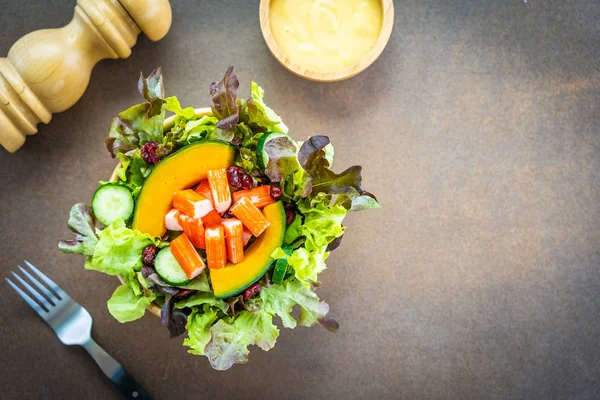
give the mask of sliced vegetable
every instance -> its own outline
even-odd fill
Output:
[[[281,258],[276,261],[273,273],[272,280],[275,283],[282,283],[284,279],[287,272],[288,266],[288,262],[286,258]],[[282,249],[287,256],[291,256],[293,250],[292,247],[288,245],[283,245]]]
[[[192,279],[199,275],[205,268],[204,262],[193,246],[186,233],[185,232],[173,240],[170,247],[173,254],[189,279]]]
[[[204,180],[196,187],[195,191],[206,198],[210,200],[214,207],[213,197],[212,196],[212,192],[208,181]]]
[[[182,231],[183,229],[182,225],[180,223],[180,218],[182,215],[180,211],[174,208],[173,207],[165,216],[165,225],[168,230],[175,231]]]
[[[128,187],[120,184],[106,184],[99,187],[94,194],[92,201],[92,209],[96,217],[103,225],[107,226],[118,219],[122,219],[126,221],[130,218],[133,213],[134,207],[134,203],[132,193]]]
[[[202,218],[202,223],[207,227],[213,227],[221,225],[222,219],[218,212],[213,209],[207,215]]]
[[[217,227],[207,228],[205,232],[205,239],[208,268],[212,270],[222,268],[227,264],[227,256],[224,233],[224,230],[222,226],[215,226]]]
[[[261,278],[273,263],[273,259],[271,255],[276,249],[282,245],[286,227],[285,210],[281,201],[265,207],[263,211],[265,215],[271,222],[271,226],[245,250],[244,261],[238,264],[229,263],[223,268],[210,271],[210,276],[215,297],[219,299],[228,298],[237,295]]]
[[[213,208],[212,202],[189,188],[188,190],[184,190],[176,191],[173,196],[173,207],[190,217],[198,219],[203,217],[210,212]]]
[[[188,284],[190,279],[174,255],[170,247],[168,247],[159,251],[155,259],[155,268],[158,275],[163,281],[169,284],[177,286]]]
[[[243,227],[241,221],[237,219],[225,219],[222,223],[225,233],[225,239],[227,251],[227,257],[230,262],[234,264],[238,264],[244,260]]]
[[[205,248],[205,229],[202,220],[192,218],[186,215],[180,215],[180,221],[183,228],[181,229],[185,232],[193,246],[196,248]]]
[[[267,218],[247,197],[243,197],[231,208],[231,212],[251,231],[253,235],[258,237],[266,229],[270,226],[270,222]]]
[[[224,142],[208,141],[202,141],[186,146],[163,159],[155,166],[150,174],[145,180],[136,202],[136,205],[132,227],[144,233],[148,233],[154,236],[161,236],[165,233],[164,216],[172,207],[172,198],[175,191],[188,188],[206,179],[208,170],[226,168],[234,163],[234,147]]]
[[[214,202],[214,208],[221,214],[228,210],[231,205],[231,195],[226,171],[223,167],[223,169],[212,170],[208,171],[208,181],[211,189],[213,202]]]
[[[242,197],[246,197],[257,207],[261,209],[267,205],[274,203],[275,199],[272,198],[270,194],[271,185],[264,185],[248,190],[241,190],[237,191],[232,194],[233,204],[237,203]]]

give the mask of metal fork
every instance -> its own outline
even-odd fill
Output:
[[[146,392],[125,370],[120,364],[97,344],[91,337],[92,318],[87,310],[77,303],[62,289],[30,263],[25,261],[30,270],[30,272],[20,266],[17,266],[21,272],[37,289],[16,273],[11,271],[15,280],[23,286],[29,295],[9,279],[5,278],[10,285],[37,313],[55,332],[61,342],[66,345],[79,345],[85,348],[106,375],[120,390],[127,399],[146,400],[153,400]],[[42,285],[41,280],[47,287]],[[38,279],[30,273],[36,275]]]

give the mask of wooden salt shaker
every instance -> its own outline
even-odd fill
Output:
[[[62,112],[76,103],[83,94],[88,85],[92,69],[98,61],[108,58],[128,58],[140,32],[154,41],[162,39],[170,29],[172,18],[169,0],[78,0],[72,22],[62,28],[41,30],[30,33],[18,40],[11,48],[6,58],[0,58],[0,144],[10,152],[16,152],[24,143],[27,135],[36,134],[39,122],[49,123],[53,113]]]

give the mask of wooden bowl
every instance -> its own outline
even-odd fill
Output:
[[[212,112],[211,108],[207,107],[208,108],[201,108],[195,109],[195,113],[198,118],[208,115],[211,116]],[[160,318],[161,310],[156,304],[153,303],[148,306],[147,310],[156,316]],[[175,115],[165,119],[163,126],[163,130],[169,129],[173,126]],[[118,163],[110,178],[110,182],[114,182],[118,180],[116,169],[122,164]],[[118,278],[121,284],[125,283],[122,277],[118,275]]]
[[[304,67],[290,59],[278,46],[271,32],[269,18],[270,0],[261,0],[259,13],[260,15],[260,23],[263,36],[272,54],[280,63],[284,67],[296,75],[309,80],[321,82],[333,82],[351,78],[364,70],[368,67],[380,56],[389,40],[392,31],[394,19],[394,11],[393,0],[380,0],[382,4],[383,17],[381,30],[378,39],[373,47],[360,61],[353,65],[343,69],[332,71],[319,71]]]

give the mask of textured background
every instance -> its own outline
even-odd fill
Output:
[[[0,277],[25,258],[39,265],[89,310],[95,319],[94,336],[158,399],[218,398],[341,399],[379,398],[430,399],[600,399],[600,135],[600,1],[414,0],[396,2],[396,20],[391,42],[373,67],[349,81],[322,85],[297,78],[278,65],[263,42],[258,21],[258,1],[224,0],[214,1],[174,0],[173,28],[165,39],[154,44],[142,36],[129,59],[104,61],[95,68],[88,91],[73,108],[57,116],[13,156],[0,149]],[[112,115],[141,100],[136,91],[137,75],[163,65],[167,92],[179,96],[183,104],[207,105],[207,85],[232,64],[237,67],[242,93],[248,93],[251,78],[259,82],[297,140],[313,134],[328,134],[335,145],[338,170],[356,163],[363,165],[365,187],[378,195],[384,209],[349,216],[344,244],[330,259],[320,292],[342,325],[337,335],[320,328],[283,330],[276,347],[267,354],[254,347],[248,363],[221,374],[210,369],[205,358],[188,356],[179,339],[169,340],[159,321],[150,315],[135,323],[121,325],[111,318],[104,304],[118,283],[109,276],[83,270],[81,257],[59,254],[55,243],[69,234],[65,224],[71,204],[89,200],[98,181],[108,177],[114,164],[102,146]],[[2,280],[0,316],[0,386],[6,399],[120,398],[82,348],[65,348]],[[17,38],[35,29],[60,26],[70,21],[75,0],[27,1],[0,0],[0,54],[5,54]]]

